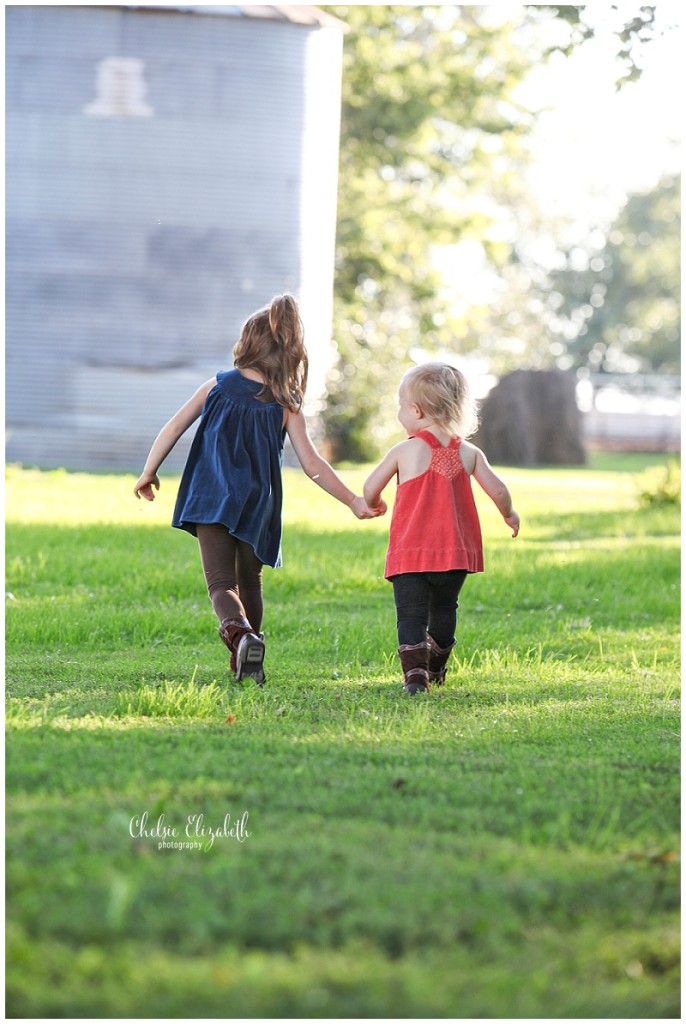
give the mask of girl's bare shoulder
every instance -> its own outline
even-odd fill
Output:
[[[427,448],[426,444],[420,439],[416,437],[409,437],[406,439],[396,444],[392,450],[398,459],[416,458]]]
[[[412,451],[417,452],[427,450],[431,450],[426,441],[416,435],[412,435],[407,438],[396,447],[402,447],[407,451]]]
[[[396,446],[399,479],[401,483],[420,475],[429,468],[432,452],[430,447],[418,437],[411,437]]]
[[[460,457],[465,470],[470,475],[472,475],[476,467],[478,457],[481,453],[479,448],[469,441],[460,440]]]

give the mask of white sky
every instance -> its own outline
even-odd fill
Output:
[[[530,179],[544,209],[576,217],[581,230],[609,217],[622,206],[627,193],[654,186],[663,172],[679,170],[684,57],[681,28],[674,28],[646,46],[640,62],[644,69],[640,80],[615,91],[617,40],[613,33],[609,5],[595,4],[587,8],[596,15],[596,37],[579,48],[571,57],[564,57],[532,73],[520,94],[532,108],[551,109],[540,116],[540,123],[532,144],[536,160]],[[680,13],[676,1],[656,4],[658,24],[680,25]],[[622,3],[619,10],[628,16],[636,10],[638,3]]]

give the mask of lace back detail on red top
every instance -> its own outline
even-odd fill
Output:
[[[460,473],[464,471],[459,453],[459,449],[451,443],[448,447],[435,448],[432,453],[432,457],[429,469],[450,480],[454,478]]]

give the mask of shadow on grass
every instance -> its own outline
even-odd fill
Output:
[[[112,588],[108,611],[116,614],[130,599],[139,604],[148,601],[158,608],[162,602],[181,597],[206,599],[196,540],[161,526],[136,527],[108,525],[68,526],[12,524],[7,530],[7,588],[14,597],[53,597],[66,592],[88,598],[94,589]],[[642,552],[637,544],[617,553],[616,543],[672,537],[678,550],[680,521],[673,510],[657,510],[642,515],[616,511],[590,512],[531,517],[531,534],[523,533],[517,541],[502,537],[486,540],[487,576],[512,575],[530,562],[531,550],[558,541],[584,542],[595,541],[585,561],[589,566],[601,558],[617,560],[621,571],[632,558],[641,560]],[[356,529],[330,531],[297,526],[284,538],[285,566],[278,570],[265,569],[265,584],[287,587],[300,585],[323,590],[352,588],[377,589],[380,582],[384,592],[391,592],[383,579],[387,534]],[[583,565],[577,561],[574,568],[583,573]],[[653,557],[653,551],[645,552],[644,561]],[[300,595],[307,602],[311,589]]]
[[[602,836],[601,847],[678,828],[677,782],[678,709],[638,699],[620,706],[596,699],[573,705],[518,705],[509,701],[479,707],[458,698],[432,706],[427,700],[370,716],[357,705],[322,714],[292,705],[286,717],[271,703],[254,714],[236,707],[235,722],[159,719],[59,720],[51,724],[11,729],[8,738],[7,796],[21,816],[24,798],[31,796],[31,817],[43,813],[38,804],[53,805],[64,826],[70,825],[66,805],[102,800],[101,813],[123,801],[132,814],[148,809],[156,815],[195,801],[199,811],[243,808],[252,814],[319,814],[332,823],[356,819],[435,834],[493,834],[521,841],[536,845],[583,844]],[[54,837],[48,831],[27,839],[27,851],[42,845],[48,852]],[[603,821],[595,837],[588,832],[591,821]],[[67,845],[84,841],[69,831]],[[97,835],[89,838],[102,850]]]
[[[647,540],[654,537],[679,536],[676,528],[678,513],[672,508],[653,509],[649,514],[640,509],[630,510],[614,510],[577,512],[548,515],[533,514],[527,517],[525,525],[526,535],[521,535],[527,544],[548,544],[552,541],[569,542],[594,540],[600,543],[607,543],[611,546],[613,542]]]

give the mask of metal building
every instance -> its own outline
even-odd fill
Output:
[[[6,374],[7,460],[33,466],[138,470],[158,429],[204,380],[231,364],[231,352],[244,319],[280,291],[293,291],[301,302],[312,366],[312,397],[321,393],[330,347],[343,25],[313,6],[123,5],[6,5]],[[191,439],[189,435],[167,462],[168,468],[180,467]]]

